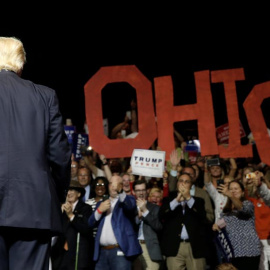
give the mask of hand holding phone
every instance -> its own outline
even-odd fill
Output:
[[[247,179],[254,179],[256,176],[257,175],[253,172],[249,173],[247,173],[246,176]]]
[[[224,185],[224,180],[223,179],[219,179],[218,178],[217,183],[218,186],[222,184]]]
[[[206,162],[208,167],[213,166],[220,166],[220,162],[219,158],[214,158],[210,159],[207,159]]]

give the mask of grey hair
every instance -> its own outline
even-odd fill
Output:
[[[18,38],[12,37],[0,37],[0,70],[4,69],[13,71],[16,73],[20,73],[23,69],[24,65],[26,62],[26,55],[23,44]]]

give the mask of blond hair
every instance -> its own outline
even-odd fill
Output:
[[[150,189],[149,196],[150,196],[155,192],[157,192],[161,194],[161,200],[163,196],[163,192],[160,188],[156,187],[154,187]]]
[[[239,270],[230,263],[222,263],[218,265],[217,265],[215,269],[216,270]]]
[[[21,72],[26,61],[26,54],[24,49],[23,44],[18,38],[12,37],[0,37],[0,70],[4,69],[14,71],[15,73],[19,73]]]

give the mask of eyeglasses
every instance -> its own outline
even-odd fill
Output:
[[[146,190],[147,189],[144,189],[140,190],[135,190],[135,192],[145,192]]]
[[[102,183],[97,183],[96,186],[104,186],[106,184]]]
[[[186,180],[180,179],[178,180],[180,184],[181,183],[188,184],[192,182],[190,180]]]
[[[73,164],[71,166],[72,168],[76,168],[78,166]]]

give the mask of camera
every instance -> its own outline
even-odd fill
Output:
[[[91,146],[81,145],[80,150],[81,155],[84,156],[92,156],[93,152],[92,148]]]
[[[208,167],[213,166],[220,166],[220,162],[219,158],[211,158],[213,159],[208,159],[206,160],[207,164]]]
[[[249,173],[247,173],[246,176],[247,179],[251,179],[256,177],[256,174],[253,172]]]

